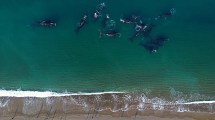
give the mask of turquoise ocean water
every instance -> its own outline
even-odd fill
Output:
[[[93,1],[85,0],[80,1],[76,0],[52,0],[51,2],[48,0],[2,0],[0,6],[0,88],[10,90],[15,90],[20,88],[23,90],[33,90],[42,91],[51,90],[59,92],[87,92],[122,91],[139,91],[148,90],[158,95],[162,95],[168,93],[173,89],[188,94],[197,94],[209,96],[214,98],[215,92],[215,20],[214,12],[215,10],[215,0],[192,0],[188,1],[184,0],[134,0],[130,1],[120,0]],[[141,14],[144,20],[148,20],[171,8],[175,8],[176,12],[173,17],[158,23],[152,31],[152,37],[159,35],[166,35],[171,39],[156,53],[150,53],[138,44],[144,39],[136,39],[132,43],[128,39],[133,33],[133,25],[125,25],[119,22],[119,18],[124,14],[137,12]],[[101,25],[99,21],[95,22],[91,21],[77,34],[74,31],[77,23],[84,14],[93,12],[94,8],[101,2],[105,2],[107,7],[106,12],[110,14],[111,19],[115,20],[122,34],[120,38],[111,39],[111,38],[99,39],[99,32]],[[57,22],[57,26],[53,28],[48,28],[32,26],[35,21],[46,19],[47,18],[54,18]]]

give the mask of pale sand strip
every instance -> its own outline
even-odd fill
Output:
[[[65,118],[66,117],[58,117],[46,119],[45,117],[35,118],[20,116],[18,116],[12,120],[194,120],[196,119],[186,118],[162,118],[151,116],[138,116],[134,118],[135,117],[114,117],[107,115],[99,115],[98,117],[92,118],[86,118],[86,116],[82,115],[70,115]],[[9,120],[12,118],[8,117],[0,117],[1,120]],[[206,119],[209,120],[211,119]]]
[[[78,112],[80,113],[68,113],[70,114],[63,113],[53,112],[55,111],[48,113],[42,113],[38,116],[39,115],[28,115],[18,114],[17,112],[16,116],[14,113],[9,115],[4,115],[0,117],[0,120],[12,120],[10,119],[17,120],[215,120],[215,114],[210,113],[184,112],[177,112],[157,111],[138,111],[138,114],[136,110],[132,110],[123,112],[122,111],[118,112],[104,111],[96,113],[95,111],[91,111],[88,113]]]

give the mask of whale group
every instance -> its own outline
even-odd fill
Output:
[[[98,4],[90,14],[83,14],[79,21],[77,23],[75,30],[76,33],[79,33],[83,28],[87,26],[87,25],[90,21],[97,22],[101,23],[101,28],[99,31],[99,37],[101,38],[105,37],[112,38],[121,37],[122,34],[120,30],[117,26],[117,23],[120,22],[125,25],[127,24],[129,25],[133,25],[133,33],[128,39],[132,42],[136,40],[134,39],[140,39],[145,38],[138,44],[148,51],[152,53],[159,51],[157,50],[163,46],[164,46],[165,42],[169,40],[168,36],[164,35],[159,35],[155,37],[151,37],[152,30],[157,26],[156,21],[160,21],[165,20],[173,16],[176,12],[175,8],[171,8],[166,11],[162,12],[155,17],[149,19],[151,20],[146,22],[142,19],[144,17],[139,14],[126,14],[119,18],[119,21],[114,21],[116,20],[111,19],[110,14],[106,14],[106,5],[103,1],[102,3]],[[45,19],[38,22],[36,23],[40,26],[45,27],[53,27],[57,26],[57,22],[53,20],[49,19]]]

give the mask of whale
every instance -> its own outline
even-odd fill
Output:
[[[121,33],[117,30],[110,30],[106,31],[101,31],[100,34],[100,38],[104,36],[109,37],[120,37],[121,35]]]
[[[151,43],[140,43],[140,45],[146,49],[148,51],[152,53],[154,53],[158,51],[159,47],[159,46],[156,45]]]
[[[106,14],[106,15],[102,20],[101,24],[102,28],[106,28],[108,23],[110,20],[109,14]]]
[[[102,15],[102,11],[105,9],[106,5],[104,2],[102,3],[100,3],[96,8],[93,13],[93,19],[95,20],[99,19]]]
[[[159,36],[158,36],[154,39],[151,40],[151,43],[155,44],[160,47],[163,46],[166,41],[169,41],[169,38],[167,36],[161,35]]]
[[[55,27],[57,24],[55,21],[48,19],[46,20],[39,21],[38,25],[45,27]]]
[[[148,51],[153,53],[158,51],[160,47],[161,47],[165,44],[163,43],[169,40],[169,38],[163,35],[161,36],[159,36],[153,39],[151,37],[151,40],[144,43],[142,42],[139,44],[146,49]]]
[[[77,25],[76,30],[77,33],[81,28],[83,28],[87,22],[88,16],[86,15],[84,15],[81,19]]]
[[[135,28],[135,32],[134,33],[129,39],[132,43],[136,37],[137,39],[137,37],[140,36],[148,37],[152,30],[154,26],[155,25],[142,23],[140,24],[136,24]]]
[[[120,18],[120,22],[127,24],[130,24],[140,22],[138,21],[140,17],[141,16],[133,15],[130,15],[126,16],[122,16],[124,17]]]
[[[155,18],[155,20],[164,19],[168,19],[166,18],[171,17],[175,14],[176,10],[175,8],[172,8],[164,12]]]

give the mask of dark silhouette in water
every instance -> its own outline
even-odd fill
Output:
[[[165,42],[165,41],[170,40],[165,36],[159,36],[153,39],[149,37],[152,31],[155,26],[156,22],[155,21],[159,19],[166,19],[169,17],[173,16],[175,12],[175,9],[173,8],[165,12],[164,12],[158,16],[154,19],[149,21],[145,23],[142,21],[141,16],[135,14],[125,15],[121,18],[120,17],[120,22],[124,23],[125,24],[133,24],[135,25],[133,34],[130,38],[129,37],[130,41],[134,41],[135,38],[139,37],[143,37],[151,40],[148,41],[146,42],[141,42],[140,45],[150,52],[157,52],[159,48],[163,46]],[[113,38],[122,36],[119,30],[120,29],[117,29],[115,21],[110,19],[109,14],[106,14],[103,18],[101,22],[101,28],[102,26],[100,33],[100,38],[103,37],[108,37]],[[95,21],[102,17],[103,16],[103,12],[106,6],[104,2],[102,3],[100,3],[96,8],[93,13],[93,18]],[[76,32],[79,32],[80,29],[84,27],[87,22],[88,16],[86,15],[85,14],[79,22],[76,28]],[[47,23],[45,20],[44,24],[42,21],[41,25],[47,26],[48,25],[52,26],[52,23],[49,24],[49,20]]]
[[[84,15],[81,19],[77,25],[76,30],[76,32],[79,32],[80,29],[84,27],[87,22],[88,16],[86,15]]]
[[[140,20],[140,16],[134,15],[124,15],[121,19],[120,17],[120,21],[123,23],[127,24],[138,23]]]
[[[163,43],[169,40],[169,38],[163,35],[162,36],[158,36],[156,39],[152,40],[152,43],[157,45],[161,47],[162,46],[165,44]]]
[[[133,35],[129,38],[131,42],[133,42],[135,38],[139,37],[137,36],[141,36],[148,37],[149,36],[154,26],[155,25],[150,24],[146,24],[141,22],[141,23],[136,24],[135,29],[135,31]]]
[[[121,34],[118,30],[114,29],[115,30],[102,31],[100,33],[100,38],[104,36],[109,37],[120,37],[121,35]]]
[[[103,29],[106,28],[108,23],[109,23],[110,19],[109,15],[107,13],[106,15],[102,20],[102,24],[101,25]]]
[[[39,22],[40,27],[41,26],[48,27],[55,27],[57,25],[55,21],[51,20],[47,19],[49,20],[43,20]]]
[[[165,36],[158,36],[157,38],[153,39],[152,39],[149,41],[145,43],[141,42],[140,45],[144,47],[144,48],[150,52],[157,52],[159,48],[163,46],[165,44],[163,43],[169,40],[169,38]]]
[[[150,52],[157,52],[159,47],[156,45],[149,42],[150,43],[140,43],[140,45],[144,47],[144,48]]]
[[[117,28],[116,27],[116,22],[115,21],[110,19],[109,15],[108,14],[104,17],[106,18],[103,18],[102,23],[102,31],[100,33],[100,38],[104,36],[109,37],[120,37],[121,35],[121,34]]]
[[[57,26],[57,23],[59,19],[59,16],[55,15],[54,16],[44,17],[41,18],[35,21],[31,24],[31,27],[42,27],[53,28]]]
[[[103,2],[104,3],[100,3],[95,10],[93,14],[93,18],[95,21],[99,19],[102,15],[102,13],[106,6],[107,5]]]
[[[156,16],[155,20],[164,19],[168,19],[166,18],[170,17],[174,15],[176,11],[175,8],[172,8],[167,11],[161,14],[157,17]]]
[[[34,27],[47,27],[51,28],[52,27],[56,27],[57,24],[55,20],[47,19],[45,20],[38,21],[32,24],[31,26]]]

